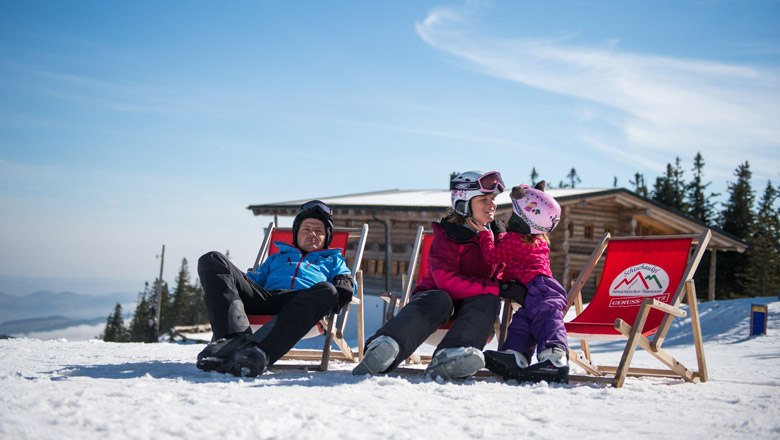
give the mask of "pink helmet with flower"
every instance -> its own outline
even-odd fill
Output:
[[[561,213],[561,208],[557,201],[551,196],[543,191],[528,186],[524,184],[517,187],[514,187],[511,194],[513,213],[514,220],[519,220],[526,226],[529,234],[544,234],[552,232],[560,221]]]

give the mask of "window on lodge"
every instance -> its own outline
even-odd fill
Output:
[[[595,227],[592,225],[585,225],[584,228],[583,236],[586,238],[590,239],[594,238],[594,233]]]

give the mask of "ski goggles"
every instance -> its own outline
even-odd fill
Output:
[[[503,192],[506,187],[499,172],[497,171],[490,171],[483,174],[474,182],[452,182],[450,188],[452,190],[465,190],[469,191],[476,190],[485,193]]]
[[[299,210],[299,214],[304,213],[315,211],[318,211],[322,214],[328,217],[332,217],[332,211],[330,207],[326,204],[318,200],[313,200],[302,204]]]
[[[478,181],[480,188],[481,192],[493,192],[497,190],[502,193],[505,189],[505,185],[499,172],[497,171],[491,171],[486,173],[479,177]]]

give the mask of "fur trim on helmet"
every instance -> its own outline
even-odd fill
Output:
[[[544,181],[540,181],[534,189],[524,184],[513,188],[511,194],[513,213],[509,222],[510,230],[525,234],[546,234],[552,232],[560,221],[561,209],[557,201],[547,193],[537,188],[546,186]]]

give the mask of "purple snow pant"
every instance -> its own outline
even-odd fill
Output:
[[[514,315],[508,329],[508,335],[503,350],[514,350],[525,355],[530,364],[535,349],[538,353],[553,346],[558,346],[566,350],[568,349],[567,336],[564,324],[563,311],[566,305],[567,294],[565,290],[555,279],[542,275],[538,275],[527,285],[528,291],[524,307],[519,309]]]

